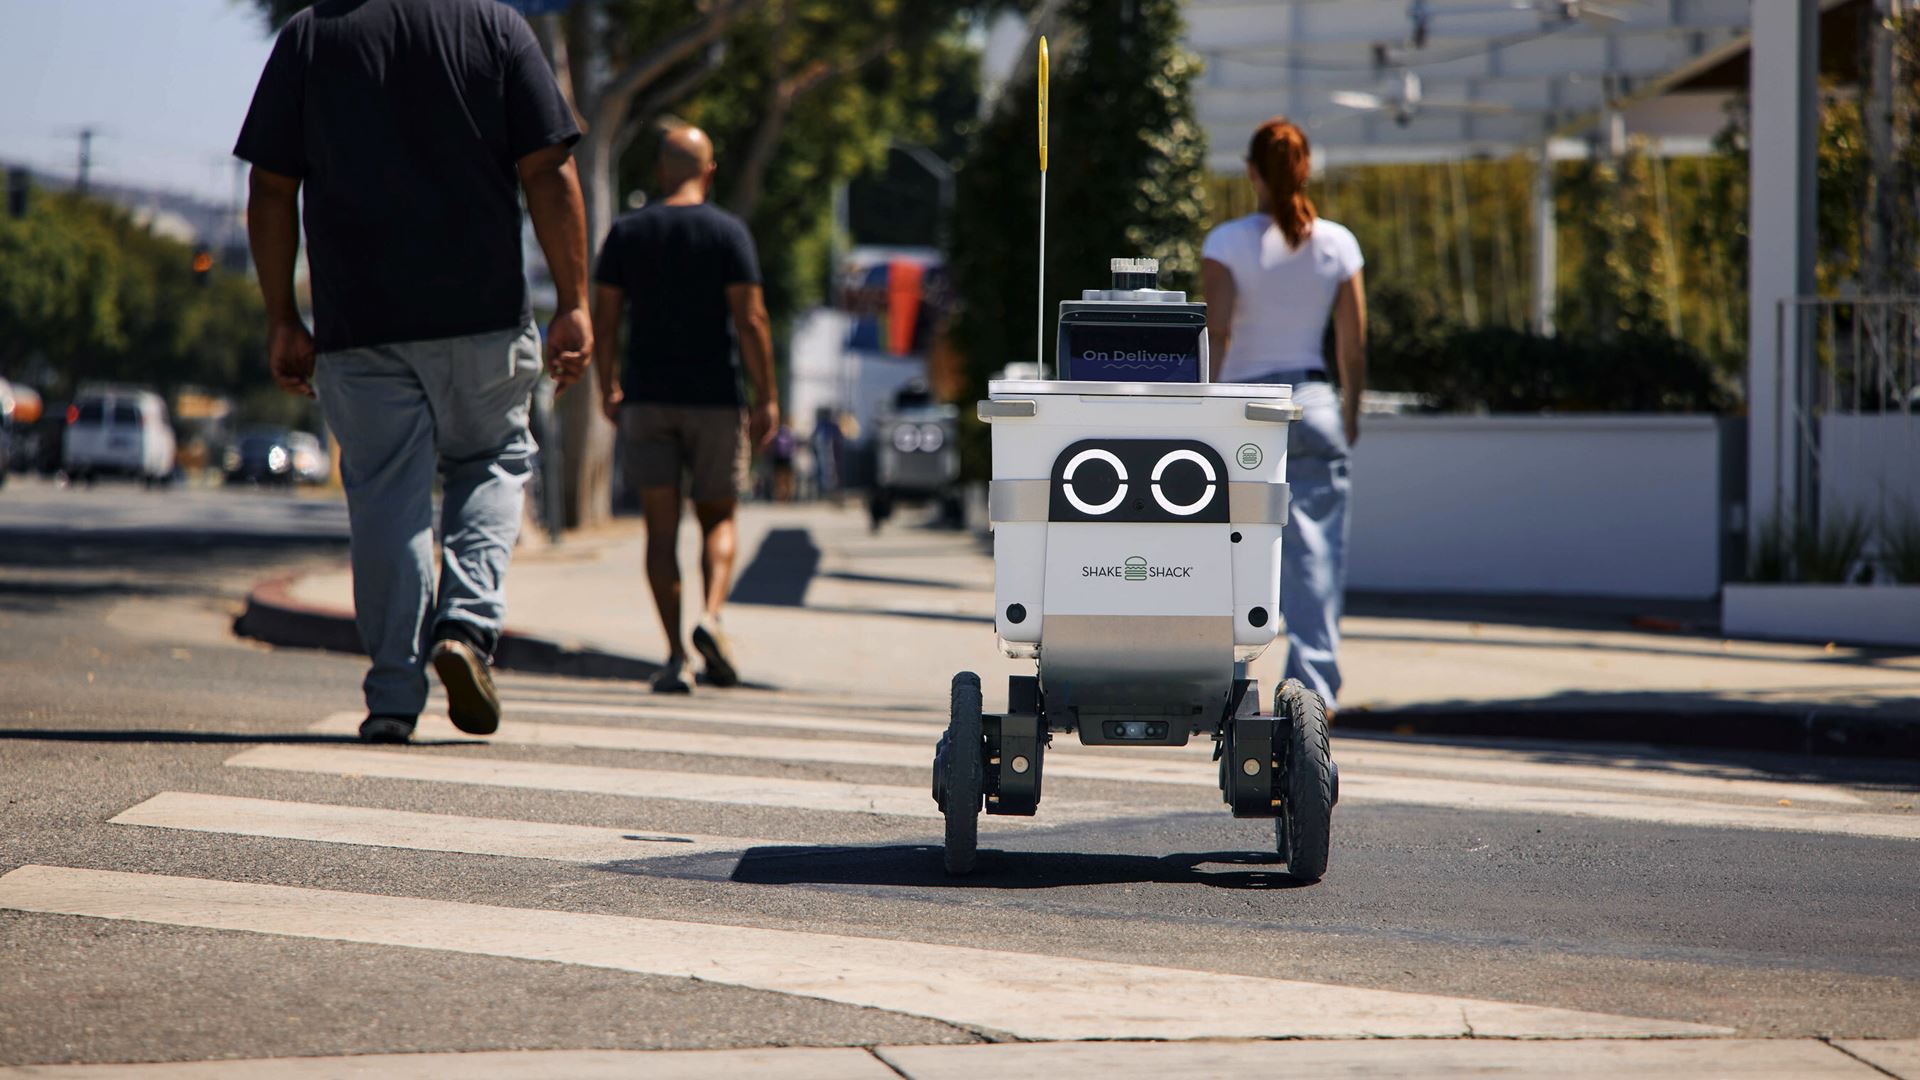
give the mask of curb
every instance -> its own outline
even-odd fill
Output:
[[[249,592],[243,612],[233,621],[234,634],[279,647],[307,648],[365,656],[353,613],[304,603],[293,598],[290,590],[298,574],[266,580]],[[660,669],[658,664],[635,657],[569,645],[509,630],[503,633],[495,649],[492,666],[504,670],[579,678],[647,681]]]
[[[1496,703],[1485,707],[1463,705],[1340,710],[1334,730],[1363,731],[1419,736],[1456,736],[1640,743],[1662,746],[1770,752],[1795,755],[1884,759],[1920,759],[1920,716],[1905,718],[1851,713],[1843,709],[1796,709],[1712,708],[1678,713],[1656,709],[1547,709]]]

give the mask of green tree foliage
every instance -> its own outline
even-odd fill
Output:
[[[40,196],[24,219],[0,219],[0,372],[17,377],[37,357],[58,373],[58,381],[45,389],[64,397],[82,380],[116,380],[155,385],[163,389],[194,385],[235,392],[266,383],[264,310],[250,279],[215,269],[203,285],[196,284],[191,269],[194,249],[144,229],[125,210],[71,194]]]
[[[1110,257],[1159,257],[1164,288],[1196,290],[1205,215],[1205,135],[1194,116],[1191,89],[1201,65],[1180,46],[1181,18],[1176,0],[1075,0],[1063,13],[1068,30],[1053,41],[1046,311],[1086,288],[1106,287]],[[951,265],[960,306],[950,333],[967,360],[970,380],[982,392],[987,376],[1008,363],[1034,359],[1038,217],[1037,88],[1031,77],[1006,89],[996,112],[979,132],[958,176]]]
[[[778,321],[827,298],[831,270],[834,192],[839,186],[886,163],[889,145],[897,141],[933,145],[939,138],[934,109],[938,101],[956,94],[971,99],[976,59],[959,32],[960,3],[867,0],[853,6],[838,0],[791,0],[738,22],[728,39],[728,61],[676,111],[677,118],[700,125],[714,138],[719,162],[716,201],[746,217],[759,247],[770,311]],[[652,189],[652,144],[629,154],[621,172],[629,187]]]

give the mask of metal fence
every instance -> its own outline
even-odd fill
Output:
[[[1847,577],[1892,576],[1887,554],[1920,526],[1920,295],[1791,299],[1779,302],[1775,314],[1775,343],[1782,362],[1777,368],[1773,494],[1779,520],[1756,523],[1761,530],[1773,529],[1787,560],[1787,577],[1807,577],[1809,553],[1824,547],[1858,548]]]

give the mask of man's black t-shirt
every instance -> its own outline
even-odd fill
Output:
[[[737,216],[708,205],[654,204],[619,218],[608,235],[596,270],[595,281],[624,290],[629,311],[627,357],[621,382],[627,401],[686,405],[737,406],[744,403],[726,287],[738,284],[758,284],[761,278],[751,234]]]
[[[577,140],[581,133],[525,18],[496,0],[323,0],[289,20],[274,45],[234,152],[262,170],[302,179],[317,348],[322,351],[468,335],[519,326],[528,317],[516,161],[532,152]]]

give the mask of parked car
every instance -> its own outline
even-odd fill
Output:
[[[175,470],[175,441],[164,400],[150,390],[113,387],[83,389],[69,409],[62,456],[63,468],[70,478],[90,482],[101,476],[125,476],[145,480],[150,486],[170,482]]]
[[[310,433],[278,427],[258,427],[245,430],[224,452],[222,462],[225,481],[230,484],[248,483],[283,486],[324,483],[330,475],[330,462],[318,437]]]

